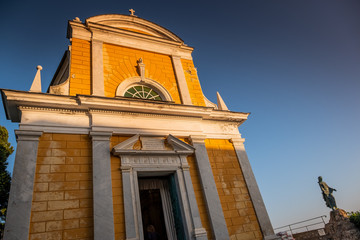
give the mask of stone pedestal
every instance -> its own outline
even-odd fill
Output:
[[[360,240],[360,230],[352,223],[350,221],[345,211],[341,209],[337,209],[337,210],[330,212],[330,219],[329,223],[325,225],[325,231],[327,234],[327,236],[333,240]]]

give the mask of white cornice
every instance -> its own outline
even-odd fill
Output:
[[[111,98],[85,95],[69,96],[62,96],[44,93],[36,93],[11,90],[1,89],[2,96],[8,119],[16,122],[20,122],[21,111],[26,109],[28,111],[43,111],[48,112],[55,111],[61,111],[65,113],[69,111],[75,111],[86,112],[97,111],[101,114],[120,112],[134,113],[153,114],[160,116],[169,115],[174,116],[200,118],[206,120],[233,122],[239,125],[247,119],[248,113],[224,111],[215,110],[214,108],[188,105],[177,104],[166,102],[143,100],[127,98]]]
[[[20,129],[25,130],[64,133],[77,133],[86,134],[90,131],[111,132],[114,134],[120,134],[131,135],[136,134],[149,135],[166,135],[171,134],[175,136],[196,136],[200,135],[209,138],[227,139],[240,138],[238,127],[248,118],[248,113],[224,111],[220,111],[210,107],[204,107],[188,105],[176,104],[169,102],[165,102],[125,98],[111,98],[85,95],[69,96],[64,96],[42,93],[37,93],[0,89],[3,98],[3,102],[6,112],[7,118],[20,123]]]
[[[12,90],[0,89],[7,118],[14,122],[20,122],[21,114],[19,107],[21,106],[25,107],[29,106],[34,107],[52,107],[68,109],[74,108],[78,105],[76,97],[57,95],[42,93],[26,92],[22,91]]]

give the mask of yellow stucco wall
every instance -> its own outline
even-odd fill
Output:
[[[71,44],[70,79],[70,88],[69,95],[83,94],[90,95],[91,93],[91,65],[90,48],[91,46],[89,41],[82,40],[73,38]]]
[[[142,58],[145,65],[145,77],[154,80],[163,86],[169,93],[175,103],[181,104],[181,102],[175,74],[171,58],[171,56],[150,52],[109,44],[103,43],[103,50],[104,85],[105,97],[115,97],[117,86],[126,79],[133,77],[139,77],[137,70],[137,59]],[[83,94],[91,95],[91,42],[73,38],[71,44],[70,89],[70,95]],[[193,105],[202,106],[206,106],[198,77],[192,60],[181,59],[182,64],[191,100]]]
[[[247,240],[262,239],[262,235],[246,184],[233,146],[229,140],[207,139],[205,142],[216,184],[222,206],[230,237],[230,239],[236,239]]]
[[[109,44],[103,44],[103,53],[104,75],[104,81],[105,97],[114,97],[118,86],[123,81],[131,77],[139,77],[139,73],[137,71],[137,62],[141,57],[145,66],[145,77],[154,80],[163,86],[169,93],[175,103],[181,103],[175,75],[172,63],[171,57],[166,55],[143,51]]]
[[[182,64],[185,76],[189,91],[191,99],[193,105],[201,106],[205,106],[205,103],[202,90],[201,87],[197,73],[197,71],[192,60],[181,59]]]
[[[34,188],[29,239],[33,240],[54,239],[93,239],[92,180],[92,175],[91,142],[88,135],[54,134],[43,134],[40,139],[39,143]]]

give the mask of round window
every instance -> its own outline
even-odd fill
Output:
[[[143,99],[158,100],[162,100],[162,99],[158,93],[154,90],[149,87],[142,85],[136,85],[138,86],[133,86],[127,89],[124,95],[125,97],[138,98]]]

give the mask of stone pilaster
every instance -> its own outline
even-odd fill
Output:
[[[192,103],[188,87],[185,76],[181,61],[180,57],[178,56],[174,56],[173,54],[172,59],[172,60],[175,72],[179,90],[182,101],[182,103],[188,105],[192,105]]]
[[[271,239],[274,235],[274,231],[271,223],[261,195],[254,175],[249,161],[245,149],[243,142],[245,140],[241,138],[236,139],[232,139],[232,141],[239,163],[251,198],[254,208],[264,239]]]
[[[195,149],[195,153],[196,161],[198,166],[201,183],[203,187],[203,191],[209,217],[213,232],[214,239],[224,240],[229,239],[229,235],[223,212],[222,207],[217,190],[214,178],[209,159],[205,145],[205,137],[201,136],[191,136],[191,140]]]
[[[205,229],[203,228],[197,203],[195,194],[192,183],[189,169],[189,165],[187,163],[186,156],[181,156],[182,160],[181,159],[182,165],[182,172],[185,184],[187,196],[189,203],[190,212],[192,221],[193,221],[194,229],[193,236],[194,234],[194,239],[199,240],[207,240],[207,234]]]
[[[115,238],[114,227],[113,202],[112,192],[111,171],[110,146],[110,138],[112,134],[111,132],[90,132],[90,136],[92,137],[92,148],[93,170],[93,196],[94,230],[94,239],[112,240]]]
[[[23,239],[29,239],[29,234],[30,222],[32,202],[37,155],[39,138],[43,133],[40,131],[34,131],[16,130],[15,133],[17,136],[17,146],[11,187],[7,211],[7,215],[4,236],[4,240]]]
[[[105,96],[104,87],[104,83],[103,62],[103,42],[101,41],[96,40],[92,39],[91,43],[91,47],[92,77],[92,95],[101,96]]]
[[[132,182],[133,175],[133,171],[131,167],[132,166],[123,166],[121,167],[122,173],[123,195],[124,207],[125,218],[125,222],[126,240],[131,240],[138,239],[137,232],[138,224],[137,224],[135,207],[136,208],[134,200],[135,198],[135,194],[133,191],[133,180]]]

